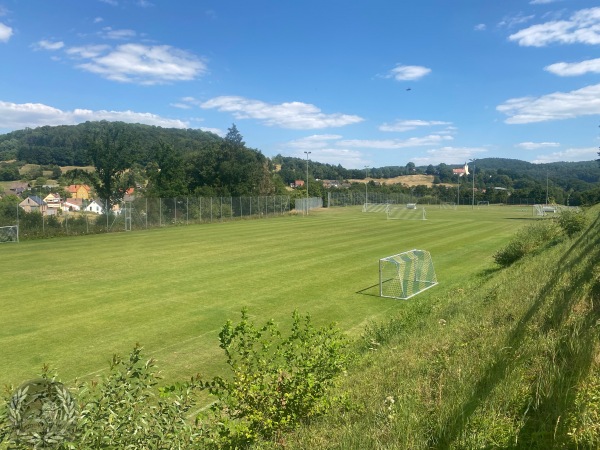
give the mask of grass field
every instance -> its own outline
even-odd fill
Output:
[[[294,309],[311,314],[316,325],[334,321],[350,335],[359,335],[369,322],[383,319],[398,310],[426,300],[438,290],[454,288],[475,274],[494,267],[492,256],[520,226],[532,219],[531,210],[508,207],[449,210],[427,209],[427,221],[386,220],[384,214],[361,213],[359,207],[314,211],[308,216],[291,216],[113,234],[30,241],[0,246],[0,272],[3,278],[0,293],[0,353],[3,357],[0,384],[17,383],[35,377],[45,363],[57,369],[62,381],[91,376],[104,370],[113,353],[126,354],[137,341],[145,347],[146,354],[156,358],[167,380],[185,379],[198,372],[209,375],[219,372],[223,359],[218,344],[218,331],[227,319],[237,320],[244,306],[259,324],[271,318],[284,325]],[[408,301],[378,298],[378,258],[415,248],[428,250],[432,256],[440,285]]]

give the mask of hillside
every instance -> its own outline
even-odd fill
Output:
[[[374,324],[364,338],[366,356],[349,374],[342,389],[349,396],[344,406],[324,422],[303,428],[287,440],[286,448],[334,448],[345,449],[512,448],[541,449],[564,448],[600,448],[600,347],[598,328],[600,317],[600,273],[596,262],[600,260],[600,208],[596,207],[588,213],[591,224],[582,235],[553,246],[506,269],[481,273],[466,284],[452,286],[445,295],[423,302],[417,298],[384,324]]]

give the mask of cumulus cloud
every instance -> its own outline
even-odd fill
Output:
[[[576,43],[591,44],[600,44],[600,7],[582,9],[572,14],[568,20],[556,20],[531,26],[509,36],[509,40],[517,42],[521,46],[543,47],[553,43],[562,44],[572,44]]]
[[[393,78],[397,81],[410,81],[417,80],[425,76],[431,72],[431,69],[422,66],[406,65],[401,65],[399,64],[388,73],[385,77],[388,78]]]
[[[542,148],[555,147],[559,147],[560,145],[559,143],[553,142],[521,142],[523,143],[516,144],[515,147],[520,148],[526,150],[536,150]]]
[[[88,60],[76,66],[80,69],[97,74],[110,80],[126,83],[136,83],[150,85],[192,80],[207,72],[206,64],[201,60],[192,54],[166,45],[159,45],[151,46],[132,43],[127,43],[114,48],[101,46],[76,47],[77,51],[71,49],[70,53]]]
[[[554,152],[546,155],[538,155],[536,159],[531,162],[536,163],[567,162],[580,161],[588,161],[597,159],[598,155],[598,151],[597,147],[585,147],[583,148],[570,148],[566,150],[558,152]]]
[[[33,128],[41,126],[73,125],[87,121],[97,121],[101,120],[114,121],[120,121],[130,123],[140,123],[171,128],[189,128],[189,123],[180,120],[164,118],[155,114],[130,111],[118,111],[79,109],[75,109],[71,111],[66,111],[39,103],[24,103],[20,104],[0,101],[0,129],[11,130],[22,129],[28,127]]]
[[[430,135],[422,137],[414,137],[407,139],[367,140],[354,139],[350,140],[343,140],[339,142],[339,146],[368,148],[385,149],[396,149],[434,145],[438,145],[443,142],[453,140],[452,136],[436,134],[438,135]]]
[[[380,131],[393,132],[403,132],[413,130],[419,128],[426,127],[447,125],[451,125],[451,122],[437,121],[411,120],[398,120],[392,124],[385,123],[378,127]]]
[[[486,26],[485,24],[481,23],[482,24],[477,24],[474,28],[475,31],[485,31],[487,27]]]
[[[165,84],[174,82],[194,80],[207,72],[207,65],[202,59],[189,52],[167,45],[149,45],[134,43],[127,43],[116,46],[104,44],[95,44],[66,47],[64,43],[43,40],[33,45],[35,49],[52,51],[61,50],[71,59],[75,61],[77,68],[99,75],[107,79],[124,83],[135,83],[145,85]],[[127,39],[137,34],[131,30],[120,30],[104,29],[103,36],[112,39]]]
[[[510,116],[504,121],[509,124],[519,124],[576,118],[580,116],[600,114],[600,83],[569,92],[559,92],[537,97],[525,97],[510,99],[496,108],[498,111]]]
[[[0,23],[0,42],[8,42],[11,37],[13,34],[13,29],[10,27],[2,23]]]
[[[37,50],[43,50],[54,51],[62,49],[64,46],[64,42],[60,41],[41,40],[34,44],[33,43],[33,48]]]
[[[570,63],[562,62],[549,65],[543,69],[559,76],[576,76],[583,75],[587,73],[600,73],[600,57],[595,59],[587,60],[575,63]]]
[[[199,104],[204,109],[215,109],[219,111],[232,113],[236,119],[257,119],[266,125],[290,129],[318,129],[332,127],[340,127],[364,121],[360,116],[337,113],[329,114],[324,113],[315,105],[299,102],[288,102],[277,104],[270,104],[262,101],[236,96],[219,96]]]

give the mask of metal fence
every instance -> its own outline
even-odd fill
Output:
[[[219,222],[247,219],[259,219],[280,216],[289,213],[291,206],[290,196],[260,196],[258,197],[186,197],[166,199],[148,198],[137,198],[119,203],[106,215],[107,205],[99,205],[95,213],[84,209],[79,211],[55,209],[50,215],[47,211],[26,213],[17,206],[14,216],[2,218],[8,223],[2,225],[19,225],[20,239],[27,239],[65,235],[77,235],[146,229],[160,227]]]

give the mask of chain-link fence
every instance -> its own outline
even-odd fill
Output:
[[[242,197],[184,197],[167,199],[147,198],[140,197],[115,205],[107,215],[107,206],[93,202],[78,210],[68,209],[43,209],[33,212],[25,212],[16,205],[14,211],[2,218],[0,225],[19,225],[20,239],[27,239],[65,235],[77,235],[146,229],[158,227],[187,225],[192,224],[220,222],[245,219],[257,219],[280,216],[289,213],[291,206],[290,196],[274,196]]]

